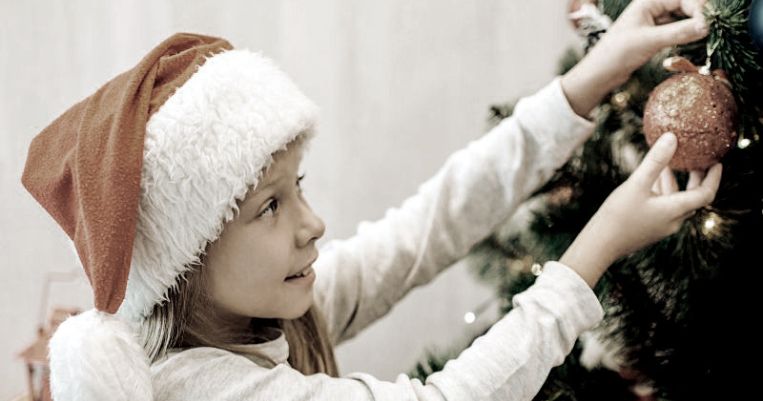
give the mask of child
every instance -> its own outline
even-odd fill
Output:
[[[497,228],[590,134],[592,123],[583,118],[600,99],[663,46],[694,41],[706,34],[698,2],[684,1],[682,11],[693,18],[656,27],[653,20],[679,8],[677,0],[635,0],[585,60],[568,73],[517,104],[514,115],[449,158],[436,175],[421,186],[418,193],[374,223],[360,225],[357,235],[347,240],[330,242],[318,253],[315,242],[324,234],[324,224],[310,209],[300,189],[299,163],[313,133],[316,108],[272,62],[257,53],[233,49],[225,40],[192,34],[175,34],[151,51],[137,66],[113,79],[91,96],[71,108],[38,135],[31,144],[22,182],[72,239],[94,291],[95,309],[65,320],[50,341],[51,384],[54,400],[402,400],[532,399],[551,368],[561,362],[581,332],[596,324],[604,313],[591,289],[605,269],[617,258],[674,232],[690,212],[712,201],[720,179],[720,165],[711,168],[704,179],[695,171],[686,191],[677,191],[667,166],[677,143],[674,135],[663,135],[628,181],[613,192],[559,261],[549,261],[533,286],[513,299],[515,308],[457,358],[422,383],[402,375],[390,383],[359,373],[339,377],[332,349],[386,313],[409,289],[427,282]]]

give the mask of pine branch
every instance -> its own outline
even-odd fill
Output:
[[[737,100],[740,105],[740,134],[744,137],[757,140],[763,131],[760,120],[763,115],[763,63],[763,57],[754,45],[748,31],[748,23],[751,0],[711,0],[707,3],[705,15],[710,27],[710,31],[707,43],[708,52],[712,52],[712,67],[723,69],[728,75],[734,89]]]

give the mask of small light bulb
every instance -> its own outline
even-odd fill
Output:
[[[474,322],[476,320],[476,316],[473,312],[469,312],[464,315],[464,320],[466,324],[470,324]]]
[[[721,217],[716,213],[710,212],[707,216],[702,225],[702,233],[707,236],[719,234],[716,232],[720,229],[720,225],[722,222]]]
[[[750,145],[751,141],[750,139],[746,138],[741,138],[738,142],[738,146],[740,149],[744,149]]]
[[[542,273],[543,267],[542,265],[538,263],[534,263],[531,268],[531,272],[536,276],[538,276]]]
[[[715,220],[711,217],[712,218],[708,218],[704,223],[704,228],[709,231],[711,231],[716,225],[716,224]]]
[[[628,105],[628,100],[629,102],[630,97],[629,93],[625,92],[619,92],[614,95],[612,99],[612,103],[617,107],[621,109],[625,109]]]

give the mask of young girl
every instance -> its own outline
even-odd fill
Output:
[[[589,135],[593,124],[584,117],[604,95],[626,80],[630,73],[664,46],[693,41],[706,35],[700,1],[635,0],[592,51],[574,69],[518,103],[513,116],[451,156],[437,174],[420,187],[418,193],[374,223],[362,224],[353,238],[330,242],[318,252],[315,242],[324,234],[324,223],[311,210],[300,189],[300,161],[314,132],[315,107],[271,61],[256,53],[233,49],[225,40],[192,34],[176,34],[152,50],[142,61],[63,114],[32,141],[22,182],[72,238],[95,293],[95,309],[65,320],[50,342],[51,383],[54,400],[435,400],[532,399],[552,367],[561,363],[579,334],[602,319],[602,310],[591,288],[613,260],[676,231],[688,214],[712,201],[720,179],[720,164],[707,173],[693,172],[686,191],[678,191],[667,166],[676,146],[675,135],[663,135],[628,181],[613,192],[559,261],[548,261],[533,287],[513,299],[514,309],[457,358],[421,383],[402,374],[391,383],[361,373],[339,376],[332,349],[383,315],[412,288],[427,282],[497,228]],[[658,26],[653,22],[674,11],[693,18]]]

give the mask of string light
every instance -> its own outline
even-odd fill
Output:
[[[466,324],[471,324],[476,320],[476,316],[475,313],[471,312],[469,312],[464,315],[464,320]]]
[[[706,220],[705,219],[704,226],[705,230],[711,230],[715,227],[716,223],[714,219],[710,218]]]
[[[531,268],[531,272],[536,276],[539,276],[541,273],[543,269],[542,265],[538,263],[534,263]]]
[[[613,94],[612,101],[613,105],[617,107],[618,109],[622,110],[626,108],[630,99],[630,95],[628,92],[622,91],[624,92],[619,92],[614,95]]]
[[[721,217],[717,214],[713,212],[709,212],[706,218],[702,224],[702,232],[705,236],[709,236],[717,234],[718,229],[721,222]]]
[[[483,314],[491,305],[495,303],[496,299],[495,297],[491,297],[484,301],[480,304],[472,311],[470,311],[464,314],[463,319],[466,324],[471,324],[475,322],[479,316]]]
[[[750,145],[751,144],[751,140],[747,138],[740,138],[738,142],[738,146],[740,149],[744,149]]]

